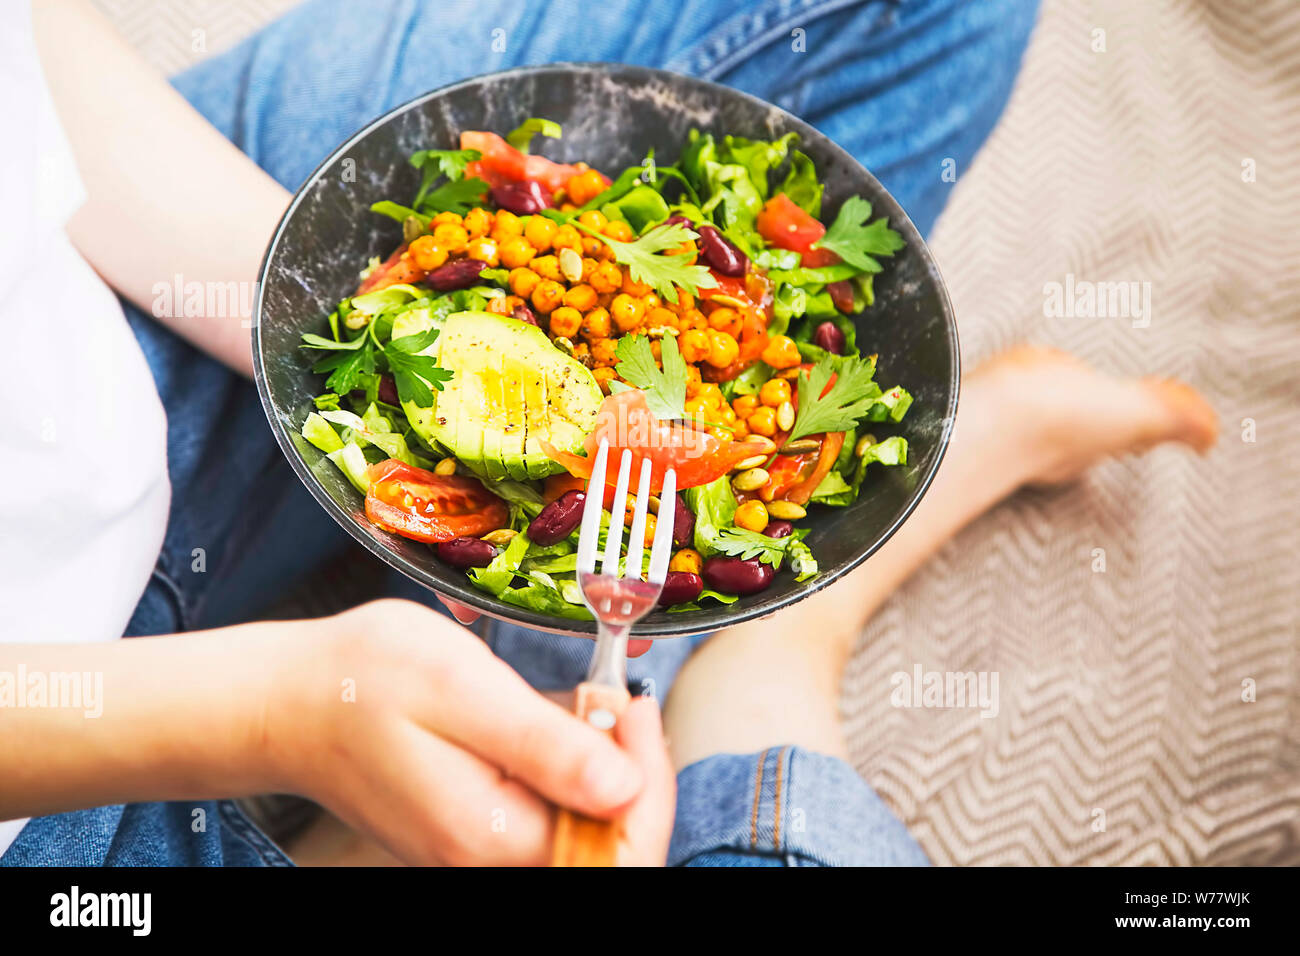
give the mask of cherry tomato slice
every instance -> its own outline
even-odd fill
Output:
[[[812,249],[812,245],[825,235],[826,229],[819,221],[806,212],[783,193],[778,193],[764,205],[758,216],[756,227],[761,236],[771,244],[780,248],[799,252],[802,257],[802,265],[808,267],[820,267],[834,264],[840,261],[837,255],[825,249]]]
[[[558,163],[538,155],[526,155],[508,144],[505,139],[495,133],[479,131],[463,131],[460,138],[460,149],[478,149],[483,158],[468,165],[465,172],[466,178],[481,178],[491,186],[498,186],[508,182],[531,181],[540,183],[552,194],[562,188],[571,176],[581,171],[578,166]]]
[[[837,432],[807,437],[820,440],[820,447],[815,451],[800,455],[778,455],[769,469],[769,482],[760,489],[760,497],[766,501],[781,499],[802,505],[807,503],[818,486],[834,466],[843,446],[846,433]]]
[[[362,281],[357,290],[357,295],[376,290],[400,283],[412,284],[421,281],[425,275],[424,270],[419,269],[409,257],[403,258],[408,246],[404,243],[387,259],[374,269],[366,279]]]
[[[476,479],[459,476],[442,476],[391,458],[368,467],[369,490],[365,502],[366,513],[372,522],[385,530],[416,540],[432,543],[442,543],[461,536],[476,537],[505,526],[509,519],[509,509],[504,501],[491,493]]]
[[[764,446],[756,443],[723,440],[691,422],[668,422],[657,419],[646,406],[644,392],[636,388],[606,397],[598,414],[596,426],[584,442],[585,456],[558,450],[545,441],[541,443],[546,454],[569,470],[570,474],[579,478],[588,478],[602,439],[609,441],[607,479],[616,479],[623,450],[631,451],[630,489],[637,488],[643,460],[651,462],[651,489],[661,490],[665,471],[670,467],[675,470],[678,490],[705,484],[725,474],[738,462],[761,452]]]

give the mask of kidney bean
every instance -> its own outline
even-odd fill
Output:
[[[426,280],[436,291],[446,292],[468,288],[476,284],[483,269],[488,267],[487,263],[479,260],[467,258],[450,262],[427,274]]]
[[[565,493],[545,507],[529,525],[528,536],[533,543],[543,546],[549,546],[557,543],[570,535],[581,521],[585,491],[572,490]]]
[[[740,277],[745,275],[749,261],[745,254],[719,232],[715,227],[705,224],[698,228],[700,255],[706,264],[720,274],[731,277]]]
[[[669,571],[666,576],[663,590],[658,602],[660,606],[667,607],[686,602],[694,601],[702,593],[704,582],[700,576],[692,572]]]
[[[761,562],[757,559],[744,559],[733,556],[716,555],[703,562],[703,579],[713,588],[721,592],[743,595],[755,594],[767,588],[774,579],[775,571],[772,566]]]
[[[845,346],[845,335],[832,321],[827,321],[818,325],[814,331],[812,339],[812,343],[836,355],[842,354]]]
[[[793,531],[793,524],[790,520],[776,519],[769,521],[763,533],[768,536],[774,538],[782,538],[790,535]]]
[[[693,538],[693,529],[695,521],[695,517],[678,494],[675,498],[675,506],[673,532],[673,542],[675,546],[682,547],[690,544]]]
[[[437,544],[437,555],[444,562],[462,570],[479,567],[485,567],[500,553],[500,549],[486,541],[471,537],[458,537],[451,540]]]
[[[539,326],[535,315],[530,307],[522,303],[515,306],[512,312],[512,316],[533,326]]]
[[[826,290],[829,294],[836,309],[842,313],[849,314],[853,313],[854,302],[853,289],[851,284],[847,279],[827,284]]]
[[[378,389],[378,396],[379,400],[388,404],[395,405],[400,404],[398,394],[393,376],[389,374],[383,374],[380,379]]]
[[[500,207],[518,215],[537,214],[553,205],[550,197],[539,183],[532,181],[502,183],[492,188],[491,195],[494,202]]]
[[[671,216],[660,225],[682,224],[689,228],[693,228],[693,223],[688,217],[679,214]]]

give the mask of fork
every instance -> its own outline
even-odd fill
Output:
[[[575,690],[575,714],[613,738],[616,724],[629,702],[626,673],[626,658],[630,628],[654,607],[662,591],[668,568],[676,507],[661,508],[645,581],[641,577],[644,560],[644,536],[651,481],[651,462],[642,460],[625,565],[620,574],[620,553],[632,458],[630,450],[622,453],[600,573],[596,567],[609,445],[602,439],[595,458],[582,512],[577,557],[577,579],[584,602],[597,620],[597,641],[586,678]],[[614,866],[621,835],[621,821],[599,821],[562,808],[558,813],[552,861],[553,866]],[[670,468],[665,474],[660,499],[672,502],[676,493],[676,472]]]

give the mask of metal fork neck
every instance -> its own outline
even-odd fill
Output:
[[[617,624],[608,625],[598,621],[598,636],[587,674],[587,681],[605,686],[626,688],[627,682],[626,668],[627,648],[631,625]]]

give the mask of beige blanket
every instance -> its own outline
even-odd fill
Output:
[[[865,634],[846,683],[845,709],[856,763],[938,863],[1300,863],[1300,647],[1300,381],[1300,5],[1292,0],[1048,0],[1009,109],[986,149],[960,178],[934,244],[959,313],[967,363],[1021,339],[1059,345],[1119,374],[1175,374],[1209,395],[1225,424],[1221,445],[1204,461],[1171,449],[1105,467],[1069,490],[1021,495],[963,533],[887,606]],[[288,0],[103,0],[123,31],[162,69],[175,70],[237,39],[290,5]],[[996,672],[999,713],[987,719],[968,709],[895,708],[891,674],[925,670]],[[1119,281],[1138,283],[1127,304],[1110,285],[1088,317],[1045,314],[1048,283],[1075,295]]]

